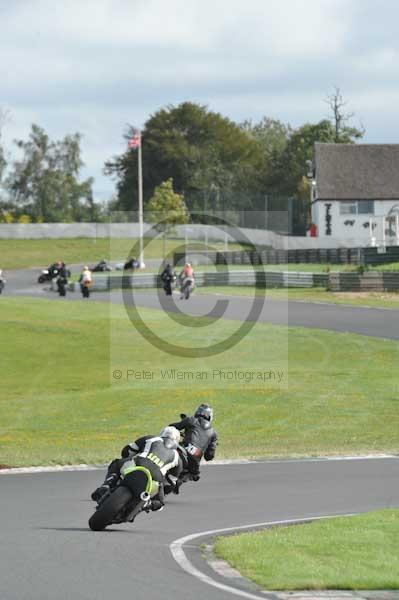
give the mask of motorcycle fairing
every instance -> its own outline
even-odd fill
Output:
[[[140,497],[141,492],[144,491],[152,497],[158,493],[159,489],[159,483],[153,480],[151,473],[146,467],[135,465],[133,461],[129,461],[121,468],[121,473],[125,485],[134,493],[136,497]]]

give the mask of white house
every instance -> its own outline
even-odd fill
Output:
[[[336,144],[316,143],[314,149],[312,188],[312,221],[317,227],[317,235],[321,238],[332,236],[338,238],[357,239],[361,245],[399,245],[399,144]]]

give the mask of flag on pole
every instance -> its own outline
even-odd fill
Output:
[[[140,132],[137,132],[133,134],[133,135],[128,141],[128,148],[131,149],[135,149],[140,147],[141,143],[141,136]]]

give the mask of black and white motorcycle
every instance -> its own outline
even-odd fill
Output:
[[[153,479],[149,470],[144,467],[136,466],[132,466],[130,470],[119,480],[116,486],[108,492],[99,498],[96,510],[89,520],[89,527],[94,531],[100,531],[105,529],[109,525],[129,522],[133,522],[138,514],[143,511],[149,512],[151,504],[151,499],[159,493],[159,483]]]
[[[195,286],[195,282],[194,277],[190,276],[185,276],[181,281],[181,285],[180,289],[181,297],[179,298],[188,300]]]
[[[61,268],[58,264],[59,263],[54,263],[47,268],[48,269],[43,269],[40,274],[38,278],[38,283],[40,284],[51,281],[57,277]],[[71,276],[71,272],[67,269],[67,276],[69,277]]]

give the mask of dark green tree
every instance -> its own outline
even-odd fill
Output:
[[[50,222],[59,221],[80,221],[92,219],[95,213],[92,193],[92,177],[80,182],[78,176],[83,165],[80,147],[81,136],[77,133],[65,136],[61,141],[52,141],[43,129],[33,123],[28,141],[16,140],[15,143],[22,153],[22,159],[14,162],[6,181],[11,200],[18,209],[30,215],[33,219]]]
[[[148,119],[142,132],[143,174],[144,200],[147,201],[153,195],[155,187],[172,177],[176,192],[184,195],[185,201],[189,209],[218,208],[215,204],[222,194],[229,197],[229,206],[234,208],[234,193],[250,183],[256,188],[256,182],[253,176],[258,173],[261,162],[259,146],[252,138],[235,123],[217,113],[210,111],[204,106],[189,102],[185,102],[177,106],[169,106],[157,112]],[[126,151],[123,155],[114,157],[105,164],[105,173],[116,178],[118,195],[115,210],[137,210],[137,151]],[[135,129],[129,128],[126,139],[130,137]]]
[[[241,128],[248,133],[251,137],[257,141],[261,148],[265,161],[267,165],[272,165],[275,160],[282,154],[293,131],[289,124],[285,124],[278,120],[264,116],[258,123],[253,123],[249,120],[245,121],[241,124]]]
[[[288,141],[284,150],[281,154],[269,179],[270,185],[280,192],[290,195],[295,195],[298,190],[298,186],[307,170],[307,161],[312,159],[313,155],[314,142],[333,142],[334,138],[334,131],[331,122],[327,119],[315,124],[308,123],[293,131]]]

